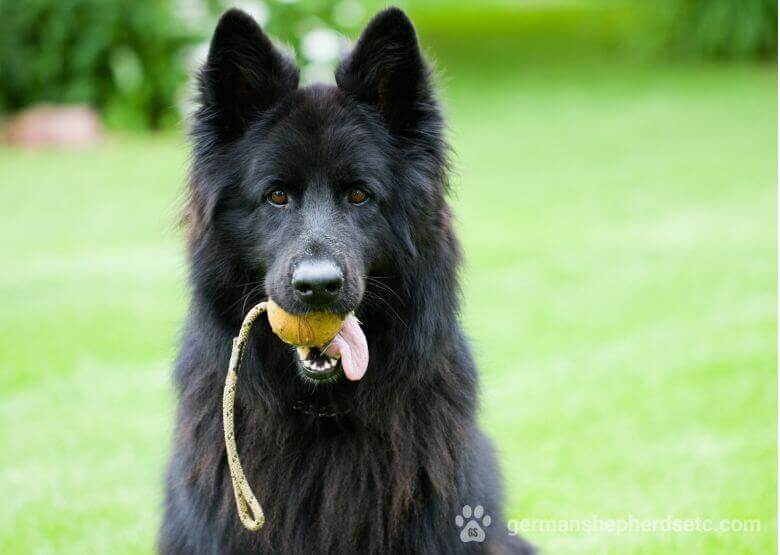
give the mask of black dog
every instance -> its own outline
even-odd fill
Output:
[[[518,538],[508,535],[502,511],[501,489],[491,445],[475,424],[476,370],[457,318],[459,249],[447,203],[447,154],[442,117],[432,90],[431,73],[421,56],[413,26],[401,10],[389,9],[376,16],[336,72],[337,86],[298,87],[298,71],[292,61],[277,50],[249,15],[229,10],[218,23],[200,79],[199,107],[192,131],[194,147],[188,215],[193,296],[175,373],[179,407],[159,548],[162,553],[454,553],[458,552],[523,553],[532,550]],[[347,379],[338,362],[317,373],[303,364],[298,353],[273,335],[265,319],[254,327],[238,386],[236,409],[237,440],[247,477],[264,509],[267,523],[258,533],[245,530],[238,519],[223,444],[221,397],[232,341],[247,309],[269,295],[289,312],[327,311],[359,317],[371,356],[366,375]]]

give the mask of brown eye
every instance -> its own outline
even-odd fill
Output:
[[[266,197],[269,203],[278,206],[282,206],[287,204],[288,200],[288,196],[286,192],[282,190],[275,190],[270,193]]]
[[[348,198],[349,202],[353,204],[358,205],[363,204],[367,200],[368,196],[364,189],[356,188],[349,192]]]

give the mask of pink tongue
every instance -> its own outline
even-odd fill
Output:
[[[369,356],[366,338],[355,316],[350,314],[347,318],[340,332],[326,348],[325,353],[330,356],[340,356],[342,367],[347,378],[353,381],[361,380],[367,369]]]

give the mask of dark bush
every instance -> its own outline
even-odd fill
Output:
[[[751,59],[772,58],[776,56],[777,44],[777,0],[668,0],[659,4],[664,8],[663,25],[668,30],[666,34],[667,46],[672,52],[691,56],[718,59]]]
[[[185,77],[184,48],[199,38],[186,31],[173,14],[172,2],[161,0],[0,0],[0,107],[7,112],[39,102],[67,103],[82,102],[97,106],[110,124],[126,127],[161,127],[177,118],[176,94]]]
[[[177,104],[182,98],[188,70],[187,61],[191,46],[207,40],[220,13],[235,3],[228,0],[193,0],[186,2],[170,0],[0,0],[0,111],[11,112],[39,102],[56,103],[86,103],[98,108],[110,126],[129,128],[161,128],[181,119]],[[378,0],[309,0],[297,2],[267,0],[263,3],[238,2],[239,7],[256,8],[270,34],[295,47],[302,62],[300,48],[302,39],[309,30],[323,28],[341,32],[352,29],[365,19],[368,7],[379,5]]]

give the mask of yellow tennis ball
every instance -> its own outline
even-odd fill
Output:
[[[329,343],[340,331],[346,317],[330,313],[319,312],[302,315],[294,315],[285,311],[269,298],[267,305],[267,317],[274,333],[281,339],[290,344],[303,347],[323,346]]]

